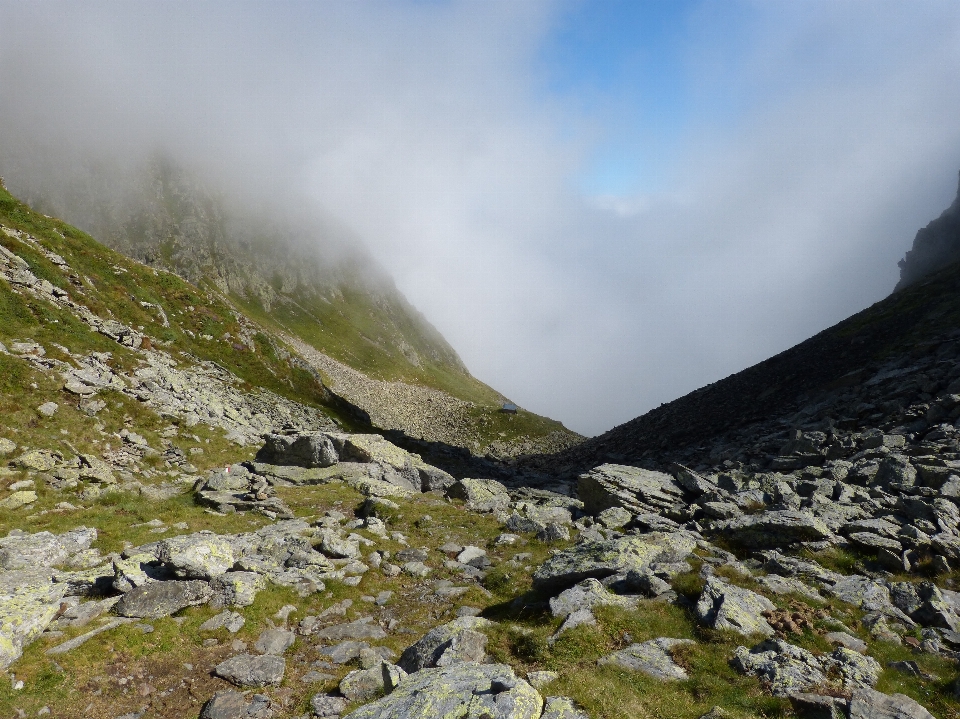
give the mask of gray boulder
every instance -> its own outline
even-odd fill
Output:
[[[15,531],[0,539],[0,569],[10,570],[57,566],[64,563],[72,556],[89,548],[97,536],[97,530],[80,527],[59,536],[46,531],[31,534]]]
[[[295,643],[296,636],[292,631],[275,628],[267,629],[262,632],[253,647],[258,653],[268,655],[281,655]]]
[[[214,595],[211,603],[220,606],[236,606],[240,607],[253,605],[257,592],[266,587],[266,581],[263,576],[255,572],[231,571],[213,578],[209,584]]]
[[[311,708],[315,716],[323,718],[339,716],[346,709],[348,702],[345,698],[341,697],[331,696],[327,694],[318,694],[311,698]]]
[[[360,619],[349,623],[335,625],[319,630],[315,634],[318,638],[330,641],[335,641],[369,639],[383,639],[387,633],[377,624],[365,619]]]
[[[933,715],[918,703],[912,699],[902,694],[887,695],[869,688],[864,688],[854,692],[850,700],[849,719],[934,719]]]
[[[617,574],[625,574],[631,570],[644,570],[654,563],[680,562],[689,556],[696,546],[696,538],[684,532],[656,532],[642,535],[628,535],[616,539],[600,541],[582,541],[570,548],[554,555],[533,573],[533,588],[550,590],[569,586],[591,577],[600,579]]]
[[[478,617],[461,617],[431,630],[418,641],[404,650],[397,664],[405,671],[411,674],[428,667],[445,666],[461,662],[483,662],[486,657],[485,649],[487,638],[480,630],[492,626],[491,621]]]
[[[543,701],[539,693],[526,682],[516,677],[512,669],[506,665],[492,664],[460,663],[446,667],[424,669],[404,679],[391,694],[354,711],[345,719],[395,719],[399,717],[416,717],[420,719],[448,719],[452,717],[485,717],[489,719],[540,719],[543,708]]]
[[[173,537],[160,542],[157,553],[159,561],[171,568],[176,576],[191,579],[210,579],[223,574],[233,567],[235,560],[233,547],[229,539],[207,532],[200,532],[195,534]]]
[[[271,655],[260,655],[240,654],[225,660],[215,667],[214,674],[238,686],[245,687],[259,687],[278,684],[282,681],[285,670],[285,661],[282,657]]]
[[[288,435],[269,434],[264,437],[265,443],[256,456],[258,462],[284,466],[296,466],[306,468],[321,468],[335,465],[339,460],[338,454],[330,437],[323,432]]]
[[[5,669],[21,656],[24,647],[38,637],[53,621],[59,610],[66,588],[65,584],[52,584],[50,573],[35,569],[4,572],[0,573],[0,669]]]
[[[447,496],[464,501],[468,509],[479,512],[500,512],[508,509],[510,502],[510,497],[504,485],[494,480],[488,479],[464,478],[451,485],[447,491]]]
[[[545,698],[543,713],[539,719],[590,719],[586,713],[578,709],[572,701],[566,697],[553,696]]]
[[[151,582],[135,588],[124,594],[114,608],[115,613],[121,616],[139,618],[159,618],[170,615],[187,607],[203,604],[210,600],[213,594],[208,583],[197,580]]]
[[[659,638],[642,643],[630,645],[624,649],[604,657],[597,661],[599,665],[612,664],[628,669],[641,672],[654,678],[665,681],[689,679],[686,671],[674,662],[669,650],[678,645],[690,645],[695,643],[688,639]]]
[[[261,694],[255,694],[250,700],[241,692],[233,690],[224,690],[216,693],[204,706],[200,714],[200,719],[269,719],[274,716],[271,699]]]
[[[771,635],[775,632],[762,616],[762,612],[775,610],[775,606],[770,600],[749,590],[734,586],[711,576],[705,584],[695,609],[698,620],[711,628],[732,630],[744,635],[758,634]]]
[[[731,663],[734,668],[743,673],[755,676],[762,680],[774,696],[787,696],[823,686],[827,683],[827,677],[819,660],[809,651],[780,640],[768,640],[750,650],[743,646],[737,647]]]
[[[606,589],[597,579],[589,578],[564,591],[557,596],[550,599],[549,603],[551,611],[554,617],[565,618],[570,614],[581,609],[590,609],[598,605],[612,605],[624,607],[636,607],[636,600],[614,594]]]
[[[775,510],[739,517],[723,522],[716,523],[713,528],[735,543],[752,548],[774,548],[789,545],[797,542],[820,541],[831,537],[832,533],[824,522],[810,513],[796,510]]]
[[[619,507],[633,514],[654,512],[673,507],[683,497],[683,491],[672,476],[663,473],[629,466],[613,464],[603,464],[580,476],[578,482],[578,495],[584,504],[584,510],[591,514],[597,514],[609,508]]]

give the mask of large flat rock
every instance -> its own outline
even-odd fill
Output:
[[[422,670],[405,678],[391,694],[351,712],[345,719],[397,719],[401,717],[414,717],[418,719],[540,719],[543,708],[543,700],[539,693],[525,681],[517,678],[510,666],[497,664],[487,665],[472,663],[461,663],[446,667]]]
[[[806,541],[819,541],[830,538],[832,534],[828,526],[820,519],[808,512],[793,510],[774,510],[740,517],[715,524],[713,529],[736,544],[752,548],[775,548]]]
[[[591,577],[599,579],[633,569],[641,570],[656,562],[679,562],[688,557],[696,546],[696,541],[693,536],[684,532],[655,532],[641,535],[627,535],[616,539],[599,541],[584,541],[551,557],[533,573],[533,587],[539,589],[557,589],[572,585]]]
[[[620,507],[633,514],[637,514],[660,510],[674,506],[683,497],[683,490],[669,474],[630,466],[611,464],[603,464],[580,476],[578,482],[578,496],[583,501],[585,511],[594,514],[613,507]]]

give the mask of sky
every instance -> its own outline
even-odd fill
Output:
[[[775,354],[887,296],[899,278],[897,265],[916,233],[954,200],[960,158],[960,3],[931,1],[605,0],[397,0],[393,2],[0,2],[0,172],[14,190],[33,181],[22,157],[48,176],[65,177],[83,157],[140,158],[163,148],[229,187],[331,215],[357,235],[406,295],[455,347],[473,374],[531,411],[557,418],[573,429],[592,436]]]

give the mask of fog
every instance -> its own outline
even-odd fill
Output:
[[[525,407],[592,435],[781,351],[889,294],[898,278],[897,265],[918,229],[948,206],[956,193],[960,153],[960,8],[954,2],[692,3],[678,51],[689,83],[683,124],[654,178],[606,195],[585,191],[582,180],[598,151],[632,132],[630,88],[577,87],[556,92],[544,50],[575,3],[525,2],[73,3],[0,2],[0,170],[14,192],[61,191],[98,161],[122,174],[160,152],[173,156],[227,193],[334,219],[362,241],[401,289],[455,347],[473,373]],[[745,18],[732,35],[727,19],[733,7]],[[638,126],[636,143],[658,143]]]

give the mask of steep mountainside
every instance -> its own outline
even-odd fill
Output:
[[[940,217],[918,231],[911,248],[900,263],[901,277],[896,289],[900,290],[914,283],[920,279],[960,260],[960,186],[957,197],[949,208],[942,213]]]
[[[544,466],[567,467],[569,472],[603,460],[637,462],[653,460],[692,463],[714,459],[733,443],[742,459],[764,466],[775,446],[770,446],[746,456],[747,437],[782,432],[795,425],[829,421],[840,424],[878,412],[879,403],[895,403],[907,425],[918,410],[909,408],[926,402],[953,379],[936,374],[939,360],[952,358],[960,335],[960,266],[948,264],[946,269],[932,270],[880,302],[780,354],[655,409],[547,461]],[[927,228],[948,226],[960,204],[956,204]],[[920,238],[931,236],[922,229],[914,248],[924,246]],[[888,392],[892,380],[896,378],[896,392]]]
[[[377,427],[482,453],[492,447],[507,455],[532,449],[547,451],[568,447],[580,439],[560,424],[525,411],[515,418],[496,412],[506,398],[473,377],[441,334],[409,303],[353,237],[329,223],[285,217],[267,207],[255,210],[212,194],[196,177],[167,161],[157,160],[144,170],[125,178],[122,192],[102,173],[87,173],[84,183],[68,177],[66,186],[48,183],[31,192],[44,211],[71,219],[114,248],[150,267],[173,272],[280,344],[333,391],[364,412]],[[209,334],[219,343],[230,344],[230,329],[211,328]],[[453,409],[441,417],[437,407]]]

